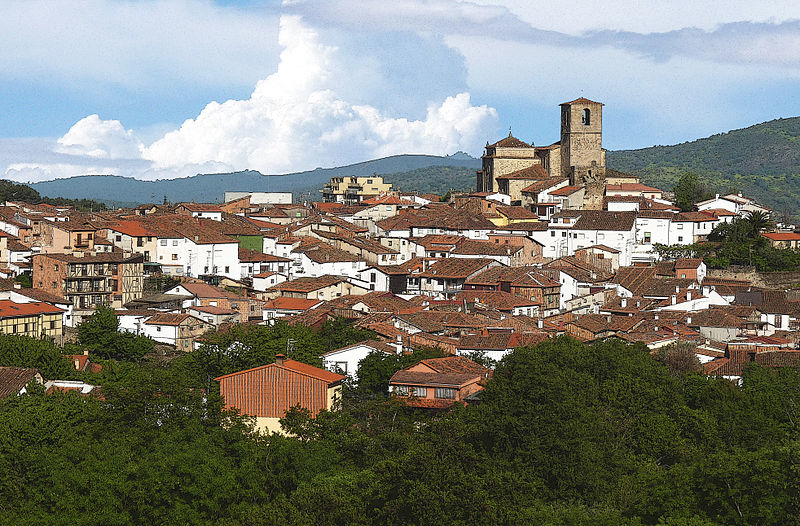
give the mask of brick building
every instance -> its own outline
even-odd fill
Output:
[[[73,303],[75,310],[93,309],[98,305],[106,304],[118,308],[131,301],[141,297],[143,288],[143,265],[144,259],[142,255],[128,255],[113,252],[94,255],[64,254],[37,254],[32,257],[33,277],[33,284],[37,289],[65,298]]]

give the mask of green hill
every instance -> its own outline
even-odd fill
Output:
[[[474,184],[474,172],[480,165],[480,161],[462,153],[449,156],[411,155],[398,155],[335,168],[319,168],[305,172],[282,175],[264,175],[256,171],[210,174],[201,174],[191,177],[167,180],[145,181],[132,178],[109,175],[88,175],[36,183],[29,185],[43,196],[75,199],[84,198],[107,202],[124,202],[136,204],[162,201],[165,197],[170,201],[218,202],[222,200],[224,191],[294,192],[295,198],[318,199],[320,195],[318,191],[332,177],[380,174],[397,174],[386,178],[406,190],[445,192],[462,178],[465,183],[464,189]]]
[[[771,121],[693,141],[671,146],[658,146],[635,150],[610,151],[607,155],[607,163],[610,168],[639,175],[643,182],[671,191],[677,179],[686,172],[697,172],[703,182],[716,191],[738,190],[777,210],[796,210],[800,197],[800,116]]]

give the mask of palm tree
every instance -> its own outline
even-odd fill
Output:
[[[749,224],[750,230],[753,236],[756,236],[763,231],[773,229],[775,226],[768,213],[759,210],[748,212],[745,219]]]

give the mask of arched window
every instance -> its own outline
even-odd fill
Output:
[[[585,125],[590,125],[591,116],[590,115],[590,109],[587,108],[583,110],[582,115],[582,124]]]

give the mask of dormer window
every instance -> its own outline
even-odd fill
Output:
[[[582,111],[582,124],[587,126],[591,124],[591,120],[590,109],[587,108]]]

